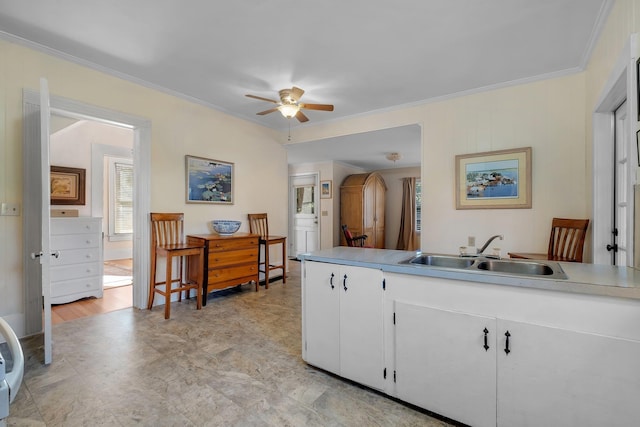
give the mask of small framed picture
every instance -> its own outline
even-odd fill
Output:
[[[86,169],[55,166],[50,166],[50,201],[51,205],[85,205],[85,187]]]
[[[325,181],[321,181],[320,185],[321,189],[320,190],[321,198],[326,199],[328,199],[332,198],[332,182],[331,180],[327,180]]]

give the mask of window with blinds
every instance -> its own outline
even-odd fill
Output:
[[[130,239],[133,232],[133,165],[131,159],[125,159],[109,158],[109,165],[110,182],[109,191],[109,234],[111,241],[115,238]]]

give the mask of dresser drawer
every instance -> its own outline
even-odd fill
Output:
[[[259,248],[256,246],[251,248],[239,249],[234,251],[222,252],[213,252],[208,255],[208,264],[210,269],[215,268],[238,264],[256,262]]]
[[[81,248],[87,248],[98,247],[100,243],[100,236],[93,234],[90,235],[76,234],[70,235],[52,235],[50,247],[54,250],[61,250]]]
[[[74,279],[85,278],[93,276],[101,276],[102,270],[99,262],[90,262],[92,263],[87,263],[71,265],[52,266],[50,270],[50,278],[52,282],[63,281]]]
[[[245,238],[240,238],[224,240],[224,239],[217,240],[210,242],[209,250],[210,254],[216,252],[233,251],[238,250],[244,248],[258,247],[258,237],[249,237]]]
[[[234,267],[222,268],[214,268],[209,270],[208,279],[208,285],[214,285],[218,282],[224,282],[249,276],[256,275],[258,267],[257,264],[253,264],[247,265],[243,265]]]
[[[51,282],[51,302],[54,304],[66,303],[72,301],[88,296],[102,297],[102,276],[96,276],[95,277],[57,282]]]
[[[92,248],[72,249],[61,251],[58,258],[52,257],[51,260],[51,265],[53,266],[73,264],[81,263],[85,263],[100,260],[100,247],[94,247]]]
[[[95,234],[101,232],[101,218],[85,217],[87,218],[77,217],[72,218],[51,218],[51,235],[74,234]]]

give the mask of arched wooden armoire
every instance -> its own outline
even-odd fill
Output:
[[[340,225],[346,224],[353,235],[366,234],[368,237],[365,244],[370,247],[385,248],[385,200],[386,186],[382,177],[376,172],[371,173],[355,174],[346,177],[341,186],[340,213]],[[341,234],[341,245],[346,246],[345,236]]]

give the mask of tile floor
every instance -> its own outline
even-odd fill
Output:
[[[301,312],[300,263],[290,262],[291,273],[285,286],[279,280],[255,293],[250,285],[209,298],[207,306],[200,311],[195,311],[195,300],[173,304],[171,320],[164,320],[162,307],[150,311],[130,308],[67,322],[53,326],[53,364],[42,366],[41,337],[23,340],[26,364],[23,386],[10,410],[9,426],[123,426],[136,425],[159,426],[445,426],[449,424],[382,395],[311,367],[301,359]]]

